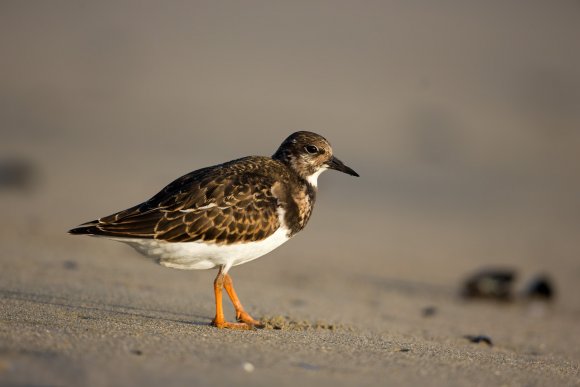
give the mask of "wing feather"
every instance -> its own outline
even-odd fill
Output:
[[[70,231],[74,234],[89,234],[120,238],[148,238],[174,242],[204,241],[210,243],[229,243],[257,241],[267,237],[275,232],[280,226],[277,210],[279,204],[271,189],[276,180],[253,170],[241,173],[239,169],[220,166],[195,171],[174,181],[149,200],[139,205],[94,221],[86,223]]]

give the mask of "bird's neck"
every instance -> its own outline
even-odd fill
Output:
[[[307,181],[315,190],[317,187],[317,179],[320,174],[326,169],[324,168],[319,168],[317,171],[314,166],[304,162],[298,157],[287,150],[283,150],[279,149],[272,157],[274,159],[279,161],[285,165],[303,180]]]

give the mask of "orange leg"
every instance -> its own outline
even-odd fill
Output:
[[[225,276],[222,272],[223,268],[220,268],[217,276],[214,282],[214,290],[216,306],[216,315],[211,324],[218,328],[241,329],[251,329],[250,325],[243,322],[241,323],[234,323],[226,322],[224,315],[222,301],[222,290],[224,287],[224,280]]]
[[[238,322],[243,322],[250,325],[255,326],[261,326],[261,322],[252,318],[244,309],[235,291],[233,284],[232,277],[225,273],[223,285],[235,309],[236,313],[236,318]]]

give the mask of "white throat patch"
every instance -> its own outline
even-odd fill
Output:
[[[306,179],[313,187],[317,187],[317,180],[319,175],[327,169],[328,168],[323,167],[311,175],[306,178]]]

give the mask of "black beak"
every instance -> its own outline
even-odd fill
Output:
[[[359,177],[359,174],[354,171],[354,170],[347,166],[341,161],[337,158],[333,156],[327,164],[328,168],[343,172],[350,175],[354,176]]]

